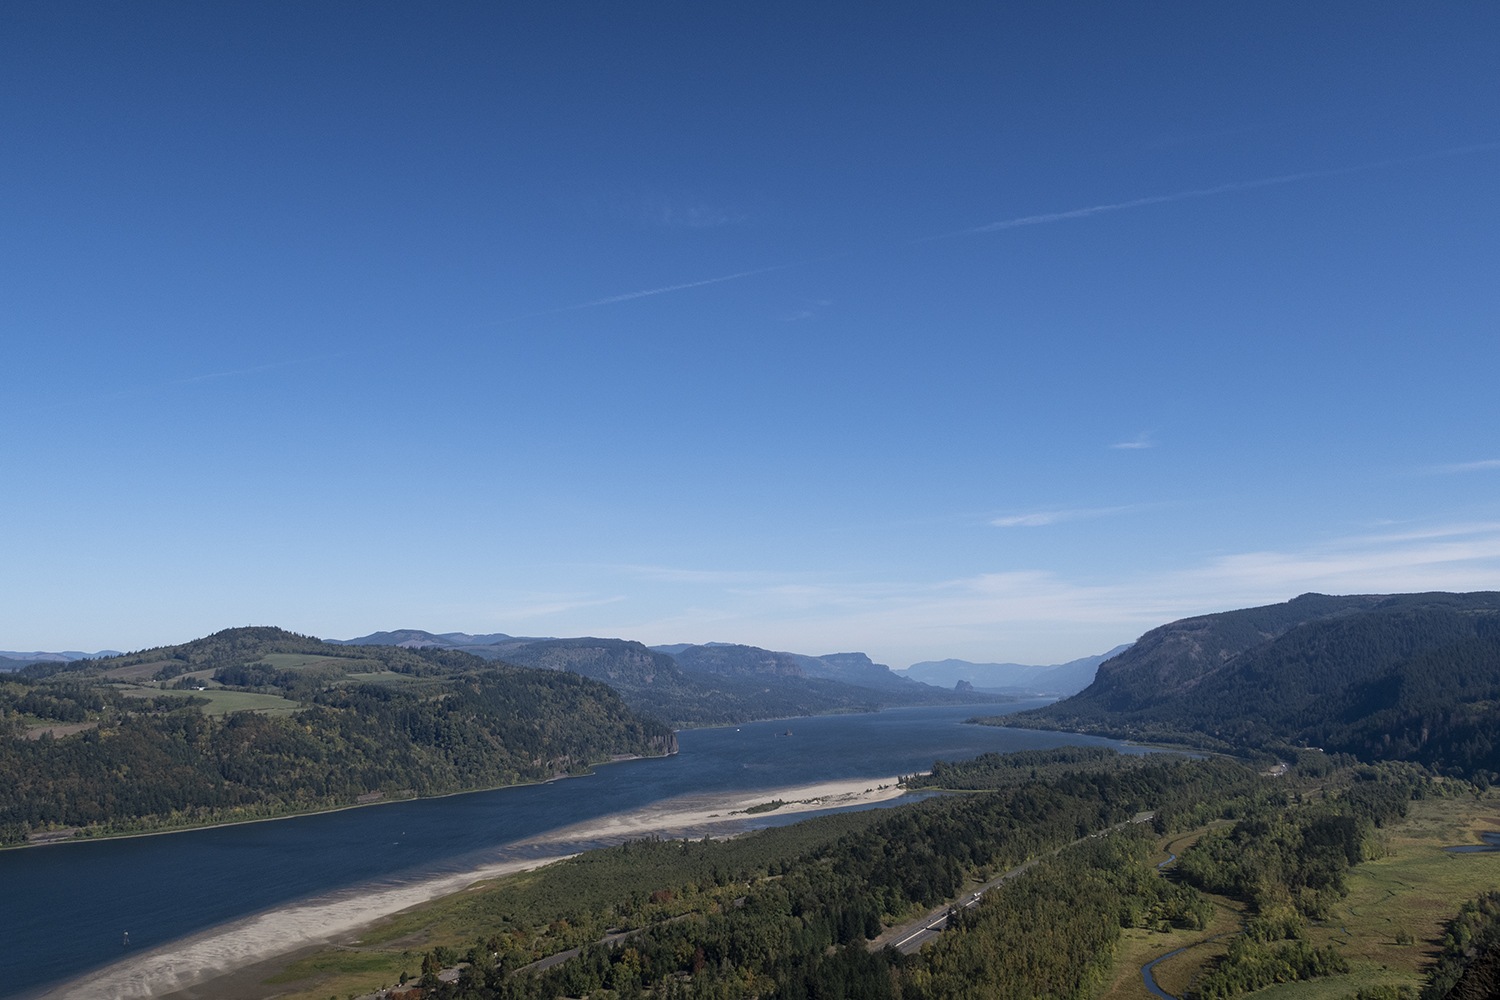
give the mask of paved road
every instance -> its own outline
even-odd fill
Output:
[[[985,893],[1035,866],[1039,859],[1031,859],[988,881],[965,897],[932,910],[919,919],[887,930],[869,942],[869,948],[873,951],[889,946],[904,954],[913,954],[943,931],[948,923],[950,912],[957,908],[967,909],[978,904]],[[1133,823],[1149,822],[1155,816],[1154,812],[1142,812],[1128,821],[1114,825],[1106,830],[1075,840],[1073,844],[1123,828]],[[1049,853],[1054,855],[1062,851],[1061,847]]]
[[[977,905],[985,893],[1035,866],[1039,859],[1031,859],[986,882],[967,896],[931,911],[920,919],[889,929],[868,943],[870,950],[876,951],[888,945],[905,954],[915,953],[927,942],[936,937],[947,925],[950,912],[957,907],[967,908]],[[543,971],[579,954],[580,949],[569,949],[516,969],[516,973],[533,973]],[[1078,843],[1136,823],[1147,822],[1154,818],[1154,812],[1141,812],[1130,820],[1073,842]],[[610,947],[640,931],[611,933],[597,942]],[[685,915],[672,918],[668,922],[685,919]],[[735,905],[743,905],[743,899],[735,900]],[[1057,848],[1051,854],[1059,853],[1064,848]]]

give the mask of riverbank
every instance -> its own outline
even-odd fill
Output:
[[[897,777],[832,781],[744,793],[691,795],[667,800],[639,810],[607,816],[552,831],[510,848],[526,850],[529,855],[409,884],[351,890],[263,912],[117,963],[44,993],[47,1000],[93,1000],[106,997],[136,1000],[171,997],[175,1000],[262,998],[276,994],[263,982],[309,946],[347,941],[377,920],[444,895],[460,892],[477,882],[535,868],[572,855],[561,844],[615,844],[647,835],[695,836],[739,833],[767,814],[794,814],[888,802],[906,794]],[[754,809],[779,801],[774,810]]]
[[[114,832],[97,832],[84,828],[34,834],[23,842],[0,845],[0,852],[30,848],[81,844],[188,833],[226,827],[275,822],[428,799],[438,799],[546,784],[593,775],[595,768],[628,761],[659,759],[673,756],[679,751],[675,749],[667,753],[655,755],[621,754],[587,764],[588,770],[574,774],[556,774],[549,778],[514,782],[509,784],[458,789],[426,795],[398,794],[344,804],[291,810],[274,814],[167,825],[141,830]]]

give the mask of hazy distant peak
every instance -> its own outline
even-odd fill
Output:
[[[73,650],[55,651],[36,651],[28,652],[0,650],[0,658],[12,660],[22,660],[29,663],[40,662],[70,662],[82,659],[98,658],[121,655],[120,651],[112,650],[102,650],[90,653]]]
[[[1092,683],[1099,665],[1128,649],[1131,644],[1123,644],[1103,653],[1059,664],[1045,665],[1031,665],[1012,663],[975,663],[959,659],[928,661],[913,664],[905,670],[906,677],[938,686],[950,687],[963,680],[982,690],[1001,691],[1025,691],[1051,695],[1066,695],[1078,692]]]

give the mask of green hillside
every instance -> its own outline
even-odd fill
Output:
[[[1131,649],[1102,665],[1095,683],[1070,699],[1009,718],[1008,723],[1069,728],[1141,738],[1178,738],[1215,746],[1311,745],[1370,759],[1408,760],[1453,773],[1496,775],[1500,768],[1500,593],[1339,596],[1306,595],[1284,604],[1177,621],[1148,633]]]
[[[282,814],[402,796],[425,795],[551,778],[621,755],[670,753],[676,746],[670,728],[632,712],[608,686],[574,674],[493,664],[460,653],[375,647],[353,650],[271,628],[233,629],[188,643],[109,658],[30,668],[0,682],[0,842],[13,843],[50,831],[121,832]]]

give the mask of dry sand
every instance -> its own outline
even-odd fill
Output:
[[[560,845],[581,842],[620,842],[650,834],[699,835],[728,827],[732,834],[758,817],[745,810],[777,799],[785,803],[773,812],[780,815],[887,801],[905,794],[896,777],[877,779],[856,779],[730,795],[687,796],[658,803],[638,811],[608,816],[552,832],[528,843],[534,845],[559,844],[559,854],[507,861],[407,885],[347,891],[279,908],[206,931],[110,966],[60,986],[45,994],[46,1000],[145,1000],[191,989],[221,976],[320,944],[344,938],[383,917],[444,895],[456,893],[479,881],[540,866],[569,856]],[[211,986],[200,995],[213,996]]]

